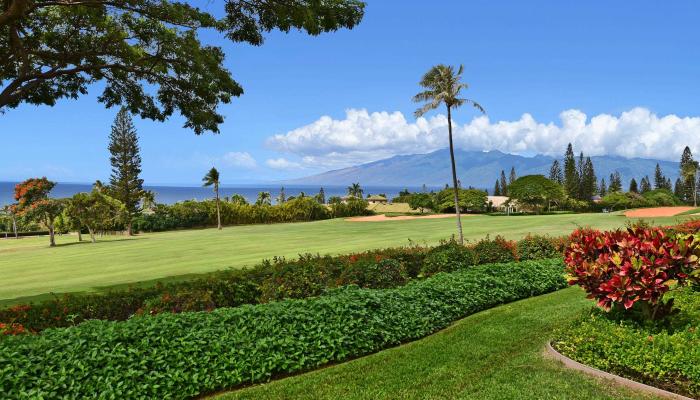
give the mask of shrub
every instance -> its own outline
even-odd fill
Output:
[[[537,235],[528,235],[527,237],[517,242],[517,252],[519,260],[534,260],[546,258],[554,258],[562,255],[562,250],[558,249],[559,243],[559,239],[553,239],[547,236]]]
[[[515,243],[507,240],[500,236],[496,236],[492,241],[488,236],[486,238],[481,240],[474,245],[473,249],[477,256],[479,264],[490,263],[499,263],[516,261],[515,248]]]
[[[282,258],[275,259],[270,266],[271,274],[262,281],[261,288],[261,301],[266,302],[290,298],[303,298],[320,295],[327,287],[331,286],[335,277],[339,276],[342,266],[337,258],[307,254],[300,256],[298,260],[289,262]]]
[[[647,319],[661,319],[670,312],[672,303],[666,304],[662,302],[663,295],[670,290],[672,284],[683,285],[690,279],[698,279],[698,254],[700,254],[699,242],[692,236],[669,235],[662,228],[654,228],[633,226],[624,230],[605,232],[588,229],[578,229],[571,235],[571,243],[565,254],[565,260],[570,278],[570,284],[577,284],[586,290],[589,298],[597,299],[598,305],[609,311],[612,307],[623,307],[627,311],[637,304],[636,309]]]
[[[344,268],[339,280],[339,286],[352,285],[368,288],[389,288],[399,286],[405,284],[409,279],[404,266],[400,261],[393,259],[382,259],[378,256],[374,259],[361,259],[350,263]]]
[[[90,321],[68,329],[50,329],[40,335],[8,336],[0,339],[0,358],[3,364],[0,385],[5,398],[52,398],[58,393],[64,398],[186,398],[247,383],[267,381],[273,376],[296,372],[363,355],[427,335],[447,326],[458,318],[504,303],[552,291],[565,286],[561,261],[541,261],[516,264],[487,265],[449,274],[442,274],[395,289],[374,290],[353,288],[339,289],[322,297],[218,309],[211,312],[171,314],[165,313],[150,317],[136,317],[122,322]]]
[[[680,323],[674,323],[669,326],[662,324],[637,323],[633,321],[611,319],[610,315],[598,311],[587,314],[559,332],[553,344],[561,353],[586,365],[694,398],[700,398],[700,318],[700,296],[685,289],[683,294],[677,295],[675,304],[680,307],[680,313],[675,319]]]
[[[441,272],[450,272],[465,268],[477,264],[478,258],[473,250],[461,245],[455,241],[451,240],[436,247],[429,252],[425,258],[421,271],[422,276],[429,276]]]

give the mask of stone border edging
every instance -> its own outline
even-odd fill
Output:
[[[565,367],[582,372],[595,377],[613,381],[616,383],[629,388],[645,392],[670,399],[681,400],[695,400],[691,398],[651,386],[616,375],[599,370],[585,365],[569,358],[556,351],[548,341],[545,348],[545,355],[550,357],[563,363]]]

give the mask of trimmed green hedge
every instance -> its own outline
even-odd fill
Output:
[[[558,334],[558,339],[553,342],[554,347],[563,354],[586,365],[694,398],[700,398],[700,293],[689,287],[675,295],[675,305],[680,307],[680,313],[665,321],[656,323],[642,323],[621,319],[616,319],[616,315],[597,310],[587,314],[571,326]]]
[[[75,327],[45,330],[41,335],[11,336],[0,339],[0,392],[6,398],[184,398],[247,383],[265,381],[277,375],[296,372],[362,355],[428,335],[467,315],[504,303],[553,291],[566,286],[561,259],[484,265],[453,273],[443,273],[394,289],[363,289],[352,287],[333,290],[320,297],[219,309],[212,311],[137,317],[122,322],[88,321]]]

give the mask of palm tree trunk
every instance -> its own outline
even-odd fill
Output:
[[[459,203],[459,192],[455,161],[454,152],[452,129],[451,114],[451,108],[448,104],[447,108],[448,120],[449,144],[451,163],[454,193],[455,208],[457,219],[457,227],[459,235],[459,242],[462,246],[464,242]]]
[[[217,215],[217,225],[219,230],[223,229],[222,228],[221,223],[220,210],[220,206],[219,201],[220,203],[218,184],[215,184],[216,201]]]
[[[13,231],[14,233],[15,239],[18,239],[18,232],[17,227],[16,218],[13,213],[12,218]]]

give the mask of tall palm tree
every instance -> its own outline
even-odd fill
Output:
[[[155,194],[153,191],[149,190],[144,190],[142,194],[142,208],[148,210],[152,209],[155,207],[156,203],[155,198]]]
[[[262,191],[264,192],[259,192],[257,199],[256,204],[261,205],[271,205],[271,196],[270,192],[268,192]]]
[[[220,230],[222,229],[220,213],[220,208],[219,185],[220,183],[218,170],[213,166],[203,178],[203,186],[208,187],[213,185],[216,198],[217,217],[217,221],[218,229]]]
[[[486,113],[484,109],[480,104],[473,100],[459,97],[462,90],[468,88],[467,84],[461,81],[461,76],[463,72],[463,67],[461,64],[455,74],[454,67],[440,64],[431,68],[423,77],[419,83],[425,90],[414,96],[413,100],[418,103],[425,102],[423,106],[415,111],[415,116],[418,117],[422,116],[429,111],[436,109],[444,104],[447,110],[449,141],[449,146],[451,162],[454,193],[454,198],[460,244],[463,244],[463,235],[460,215],[459,200],[459,186],[457,178],[454,152],[452,128],[452,109],[467,104],[471,105],[481,112]]]
[[[348,195],[354,197],[358,198],[362,198],[363,192],[363,190],[360,185],[359,182],[357,183],[353,183],[349,186],[347,187]]]

